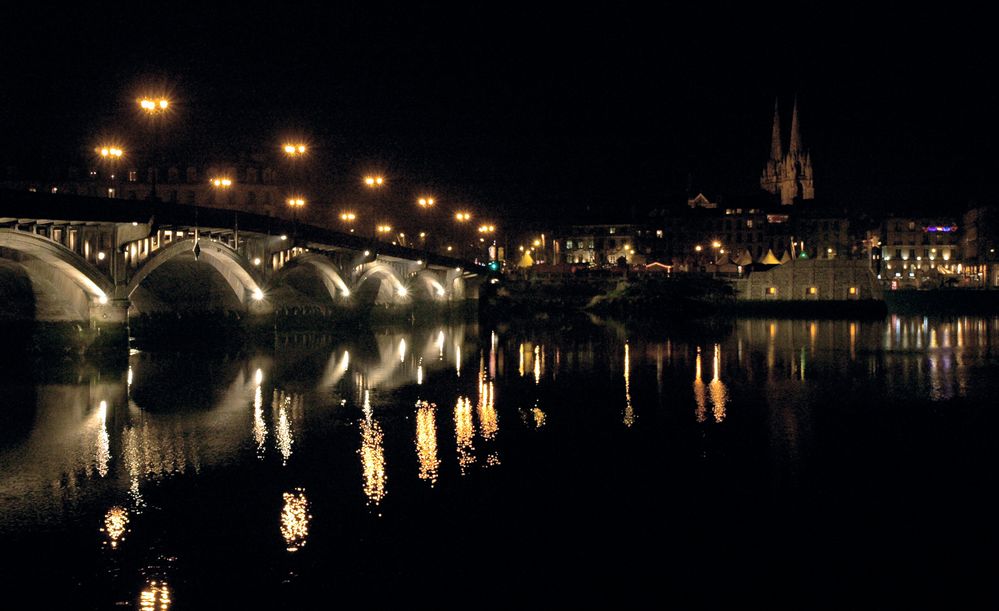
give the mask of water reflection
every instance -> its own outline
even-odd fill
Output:
[[[476,460],[472,443],[474,435],[474,427],[471,403],[467,397],[458,397],[454,412],[455,436],[460,474],[465,475],[468,469]]]
[[[386,488],[387,478],[385,464],[385,456],[383,444],[384,436],[381,427],[374,418],[370,401],[370,391],[365,389],[362,410],[364,417],[360,422],[361,438],[360,454],[363,480],[363,490],[369,504],[378,505],[387,493]]]
[[[99,476],[103,478],[108,474],[108,466],[110,459],[110,439],[108,433],[106,424],[107,410],[107,401],[101,401],[98,409],[97,416],[99,424],[96,446],[96,466]]]
[[[104,527],[100,530],[107,535],[108,539],[107,543],[112,549],[117,548],[118,544],[123,540],[128,527],[129,519],[128,510],[120,506],[116,506],[109,509],[105,516],[104,523]]]
[[[171,596],[170,587],[165,581],[159,580],[150,580],[140,594],[139,599],[139,608],[145,611],[167,611],[172,601]]]
[[[425,401],[419,401],[416,405],[417,409],[416,424],[416,450],[419,463],[419,475],[420,479],[428,481],[432,487],[437,481],[440,462],[437,450],[436,405]]]
[[[283,493],[283,505],[280,518],[280,530],[286,544],[287,551],[295,552],[305,546],[309,532],[309,523],[312,517],[309,512],[309,504],[304,489],[298,488],[293,491]]]
[[[903,419],[908,401],[986,401],[999,390],[992,344],[999,335],[998,318],[894,317],[879,321],[738,320],[723,333],[660,337],[599,327],[565,335],[554,329],[466,333],[463,328],[397,329],[316,344],[287,344],[235,356],[185,356],[209,374],[193,375],[177,356],[152,353],[131,354],[128,366],[39,382],[32,397],[32,425],[0,450],[1,528],[12,529],[80,519],[92,540],[102,518],[99,539],[117,561],[140,547],[148,517],[182,502],[171,495],[203,477],[203,471],[241,470],[242,481],[262,483],[245,495],[249,503],[258,495],[262,506],[259,530],[273,538],[277,495],[281,495],[280,531],[289,552],[304,547],[312,524],[306,492],[274,478],[311,473],[350,473],[338,502],[381,507],[393,477],[393,503],[413,502],[410,486],[419,483],[420,498],[439,498],[470,482],[449,474],[493,466],[505,480],[527,444],[555,444],[593,431],[635,439],[635,432],[662,433],[655,423],[682,421],[708,439],[747,436],[746,413],[762,426],[770,455],[789,465],[807,460],[814,404],[864,398],[873,406],[890,401]],[[159,580],[145,585],[151,605],[170,604],[171,589]],[[312,501],[325,505],[330,497],[307,480]],[[684,435],[683,427],[669,427],[669,435]],[[363,498],[356,493],[359,467]],[[697,424],[690,422],[691,395]],[[347,455],[339,465],[336,447]],[[450,451],[452,422],[456,449]]]
[[[724,420],[726,412],[727,390],[720,378],[721,361],[720,352],[720,346],[716,343],[714,347],[713,368],[713,375],[712,380],[709,385],[709,389],[712,405],[712,410],[715,421],[719,423]]]
[[[625,398],[626,402],[623,419],[623,423],[626,427],[630,427],[634,424],[635,416],[633,407],[631,402],[630,381],[630,345],[625,341],[624,348],[624,370]]]

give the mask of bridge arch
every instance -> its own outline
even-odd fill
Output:
[[[339,267],[332,261],[323,255],[312,253],[305,253],[295,257],[286,263],[272,279],[270,286],[275,287],[285,282],[288,276],[297,269],[307,268],[316,273],[323,284],[330,297],[334,302],[349,298],[352,292]]]
[[[419,290],[419,297],[431,301],[439,301],[447,299],[448,293],[447,281],[439,274],[431,270],[425,269],[415,274],[412,280],[414,291]]]
[[[206,240],[198,240],[199,251],[198,260],[203,261],[220,274],[232,290],[239,303],[245,306],[252,300],[259,301],[264,298],[264,293],[245,259],[225,243]],[[129,281],[125,294],[130,297],[146,278],[158,268],[180,256],[192,253],[196,241],[192,239],[183,239],[175,242],[159,250],[140,267]]]
[[[35,316],[40,320],[87,320],[90,315],[90,309],[101,304],[106,304],[113,294],[113,285],[110,279],[81,256],[62,245],[45,237],[9,229],[0,229],[0,251],[10,251],[17,254],[1,258],[10,260],[28,276],[36,303]]]
[[[410,300],[410,290],[397,271],[390,265],[378,262],[366,266],[356,282],[355,289],[359,301],[382,305],[404,303]]]

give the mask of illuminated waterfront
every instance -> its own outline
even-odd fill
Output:
[[[135,352],[121,368],[79,363],[0,378],[6,400],[0,450],[0,540],[17,563],[2,579],[6,592],[42,595],[28,575],[47,580],[45,595],[74,597],[74,608],[200,608],[207,601],[303,601],[317,595],[378,603],[433,603],[444,608],[507,597],[529,607],[551,602],[635,602],[655,592],[666,600],[716,602],[720,596],[814,608],[835,604],[865,608],[903,597],[982,592],[986,565],[975,560],[992,549],[996,534],[985,466],[995,459],[992,397],[999,389],[998,318],[891,317],[883,321],[738,320],[720,327],[640,330],[612,322],[517,326],[468,324],[364,330],[349,336],[281,335],[268,349],[247,347],[237,354]]]

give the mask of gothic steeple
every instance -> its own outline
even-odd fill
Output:
[[[768,192],[778,196],[782,205],[792,205],[797,198],[805,200],[814,199],[814,182],[810,154],[803,148],[799,123],[796,97],[795,97],[792,114],[789,144],[787,153],[783,153],[778,107],[776,101],[771,141],[771,153],[760,179],[760,186]]]
[[[797,104],[797,98],[795,97],[793,109],[789,147],[789,153],[794,154],[803,152],[799,126]]]
[[[773,119],[771,148],[770,159],[776,161],[780,161],[783,157],[781,141],[781,136],[778,106],[778,102],[775,98],[774,116]]]

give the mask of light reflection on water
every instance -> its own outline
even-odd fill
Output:
[[[447,328],[393,330],[360,339],[309,346],[285,345],[271,353],[228,359],[193,359],[211,375],[192,379],[181,358],[136,352],[123,370],[37,384],[31,426],[22,437],[0,448],[0,493],[8,500],[0,510],[0,532],[24,531],[82,513],[88,515],[91,534],[102,524],[102,546],[130,548],[149,511],[170,511],[169,504],[147,502],[168,481],[196,478],[206,469],[251,468],[263,483],[274,477],[269,464],[290,475],[318,471],[349,481],[354,494],[387,515],[413,500],[408,482],[419,482],[428,495],[457,488],[494,468],[509,469],[525,439],[556,439],[554,431],[572,421],[574,408],[607,413],[607,424],[629,434],[656,421],[643,415],[660,409],[703,431],[727,431],[745,414],[747,401],[764,406],[772,453],[796,465],[807,446],[815,397],[864,396],[870,403],[990,398],[998,388],[992,344],[999,336],[998,318],[937,319],[893,316],[883,321],[739,320],[722,333],[661,338],[610,327],[593,329],[581,337],[565,337],[554,331]],[[302,487],[281,493],[280,531],[288,551],[303,550],[309,534],[313,508]],[[315,453],[337,427],[351,429],[351,464],[314,464]],[[148,583],[139,603],[144,609],[169,607],[171,591],[163,582]],[[316,507],[329,500],[316,495]]]

